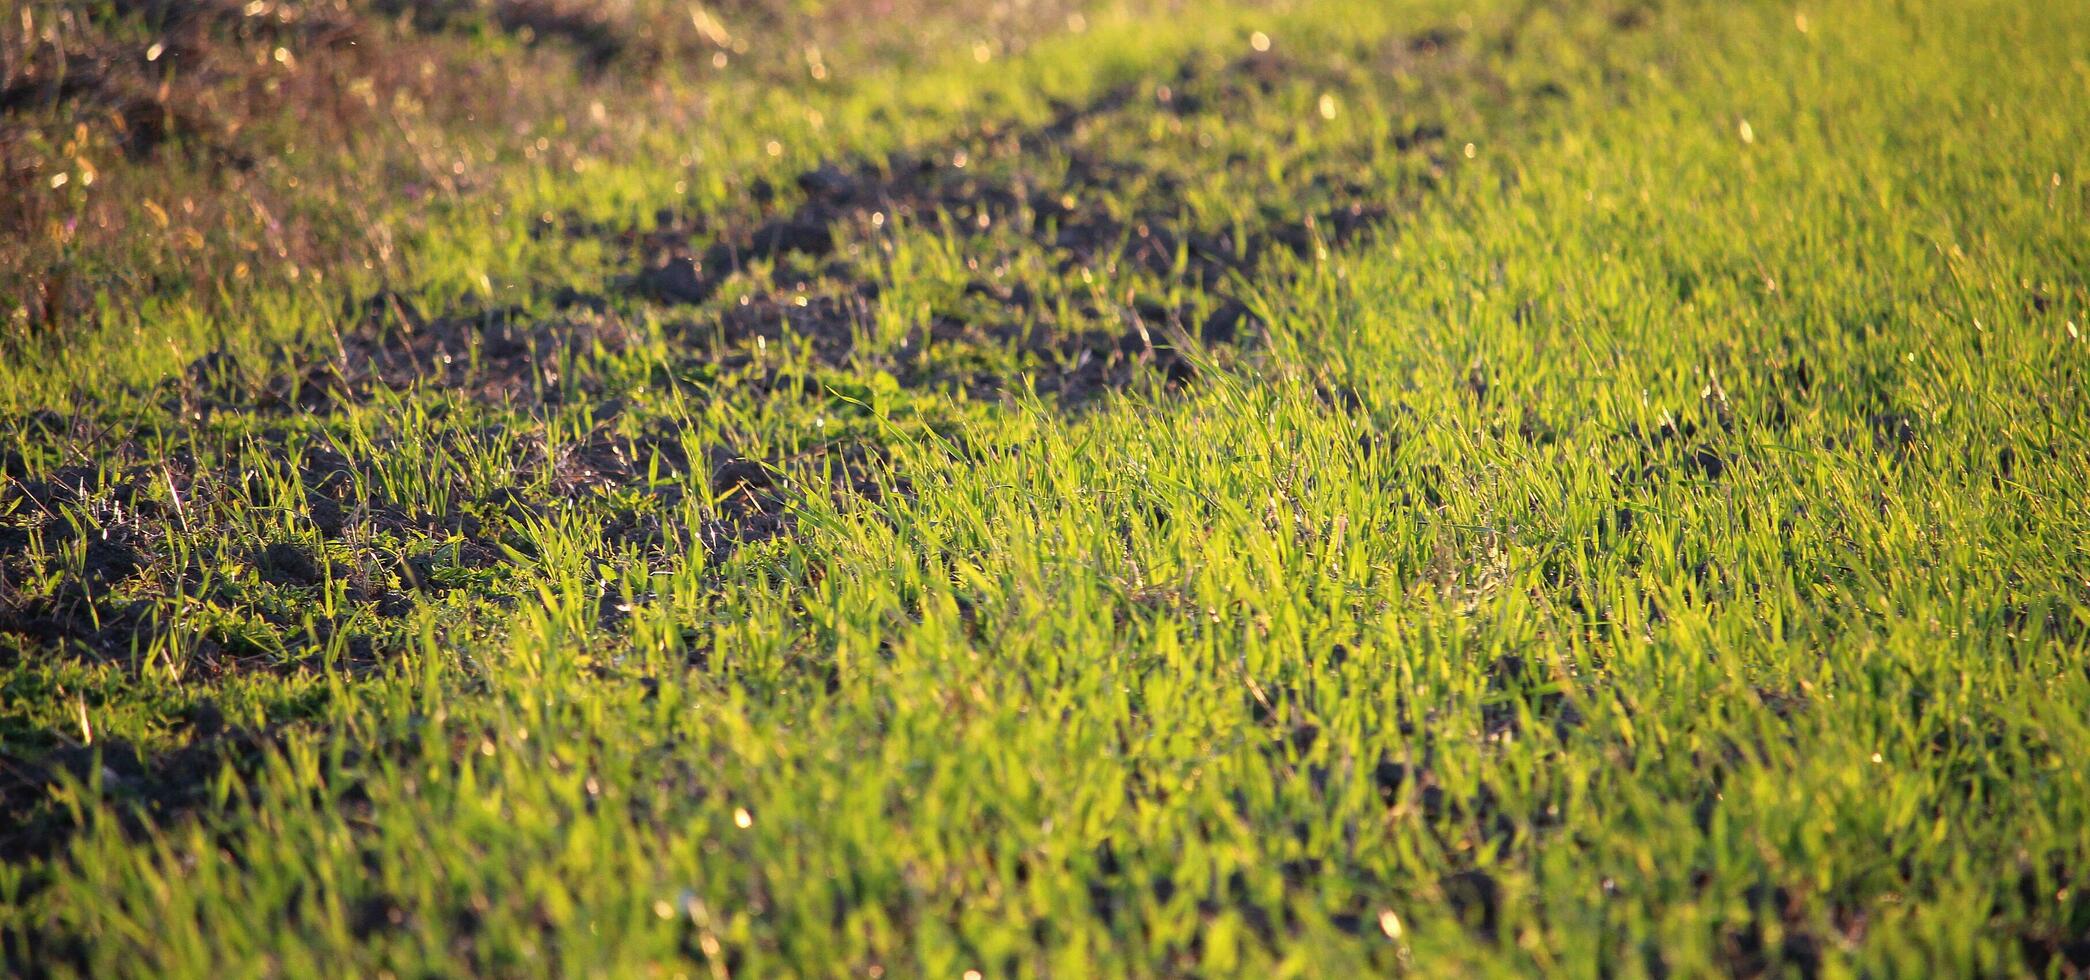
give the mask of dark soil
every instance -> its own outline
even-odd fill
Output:
[[[719,314],[726,342],[791,335],[808,338],[824,359],[845,363],[881,290],[876,274],[834,259],[846,241],[876,244],[902,225],[942,227],[965,243],[979,269],[1002,269],[1027,250],[1044,250],[1061,273],[1138,271],[1158,282],[1190,287],[1193,299],[1173,304],[1138,300],[1106,308],[1089,295],[1040,295],[1034,286],[984,276],[967,286],[970,314],[931,317],[897,356],[901,382],[991,392],[1013,378],[953,377],[918,362],[928,344],[962,342],[1021,352],[1040,389],[1070,404],[1150,375],[1178,384],[1195,372],[1179,347],[1186,340],[1233,347],[1252,341],[1257,324],[1248,304],[1233,292],[1281,254],[1298,257],[1346,244],[1389,219],[1393,208],[1331,160],[1331,172],[1309,176],[1316,205],[1301,211],[1267,208],[1246,228],[1202,229],[1185,225],[1187,178],[1137,156],[1104,157],[1089,147],[1114,127],[1127,131],[1154,112],[1186,113],[1236,97],[1239,89],[1273,90],[1295,67],[1272,55],[1257,55],[1214,72],[1187,64],[1169,84],[1120,87],[1087,106],[1062,108],[1055,120],[1033,130],[986,129],[946,144],[884,159],[830,162],[797,177],[797,205],[714,235],[702,250],[677,244],[706,234],[705,224],[623,236],[647,257],[632,289],[662,303],[704,305],[735,277],[751,280],[757,291]],[[1442,140],[1441,130],[1418,129],[1393,150],[1401,153]],[[745,209],[760,214],[776,192],[760,186]],[[1200,164],[1223,168],[1247,163],[1217,158]],[[1063,301],[1071,301],[1073,323],[1059,322]],[[803,261],[825,264],[808,275],[797,266]]]
[[[1126,83],[1031,126],[985,123],[940,143],[872,159],[837,159],[800,174],[784,189],[753,179],[740,201],[715,213],[624,231],[573,220],[566,233],[605,237],[629,256],[633,271],[609,297],[556,286],[531,306],[432,311],[415,296],[385,290],[344,307],[339,334],[329,342],[278,350],[257,364],[219,352],[197,360],[169,396],[169,408],[192,414],[224,410],[324,413],[384,389],[438,388],[485,402],[546,406],[616,394],[601,361],[635,351],[655,357],[633,305],[653,302],[690,311],[667,324],[667,364],[696,360],[740,367],[750,347],[802,343],[828,367],[885,371],[907,386],[955,390],[986,399],[1026,384],[1070,408],[1131,385],[1181,386],[1197,374],[1195,350],[1253,348],[1261,330],[1250,285],[1284,271],[1276,258],[1313,259],[1385,225],[1400,207],[1368,172],[1380,158],[1413,156],[1434,170],[1450,164],[1441,125],[1419,123],[1382,145],[1316,150],[1286,164],[1297,171],[1245,220],[1204,228],[1189,218],[1200,184],[1224,173],[1250,186],[1267,179],[1268,161],[1189,145],[1155,148],[1145,134],[1157,117],[1221,126],[1226,108],[1301,88],[1357,91],[1365,82],[1265,51],[1225,62],[1190,60],[1157,82]],[[890,281],[881,256],[902,236],[932,229],[954,238],[977,275],[956,299],[931,308],[895,350],[863,344]],[[1454,38],[1425,37],[1400,47],[1398,58],[1436,57]],[[1041,256],[1055,273],[1048,279],[1010,277],[1006,271]],[[536,17],[539,5],[500,4],[501,16]],[[462,16],[440,4],[415,16]]]
[[[149,826],[164,826],[171,820],[200,810],[209,800],[214,780],[224,766],[249,767],[276,738],[275,733],[245,729],[224,729],[221,715],[214,730],[206,732],[198,725],[197,739],[178,749],[148,754],[119,739],[47,753],[34,762],[0,753],[0,812],[11,816],[0,832],[0,859],[13,863],[58,853],[82,828],[62,812],[42,807],[52,788],[63,778],[99,784],[106,797],[126,805],[117,810],[127,833],[141,833]]]

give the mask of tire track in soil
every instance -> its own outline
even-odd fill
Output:
[[[1262,329],[1240,289],[1277,263],[1352,243],[1392,218],[1398,207],[1357,175],[1380,154],[1418,154],[1434,172],[1448,163],[1442,126],[1423,123],[1380,145],[1351,145],[1299,178],[1299,196],[1260,205],[1255,223],[1204,229],[1185,222],[1195,167],[1252,170],[1268,162],[1239,154],[1217,161],[1193,154],[1171,163],[1149,162],[1110,143],[1156,118],[1191,119],[1213,107],[1335,89],[1357,97],[1359,78],[1261,51],[1215,65],[1193,58],[1160,77],[1116,86],[1085,106],[1060,106],[1049,121],[1029,129],[992,126],[917,152],[823,165],[797,176],[795,206],[770,209],[778,192],[757,182],[750,194],[750,219],[698,251],[687,246],[698,225],[641,233],[583,229],[621,245],[644,269],[620,282],[621,297],[597,296],[562,288],[551,297],[552,316],[510,307],[427,314],[413,296],[385,290],[344,308],[345,327],[329,345],[279,349],[259,366],[221,350],[199,358],[159,394],[168,414],[323,414],[391,392],[444,391],[510,407],[560,406],[577,397],[599,405],[598,431],[616,420],[620,382],[597,369],[603,359],[641,351],[648,338],[618,307],[651,300],[696,313],[668,326],[671,350],[718,371],[748,374],[754,345],[803,338],[823,366],[887,368],[905,386],[959,388],[978,397],[1006,391],[1012,378],[984,370],[962,375],[925,357],[930,348],[1013,350],[1038,391],[1075,410],[1104,392],[1149,382],[1173,389],[1194,378],[1185,342],[1226,350],[1252,347]],[[538,445],[517,444],[516,472],[551,471],[561,496],[628,485],[651,466],[680,479],[701,467],[728,502],[725,514],[695,536],[714,559],[787,530],[777,486],[782,470],[801,478],[817,460],[749,461],[721,446],[692,461],[664,430],[637,438],[599,437],[549,460]],[[972,317],[941,312],[916,326],[895,352],[860,351],[858,341],[890,279],[887,270],[860,268],[838,253],[847,242],[875,252],[902,222],[943,224],[982,270],[1043,254],[1064,279],[1034,286],[981,274],[963,287]],[[337,460],[328,471],[303,474],[313,510],[360,512],[394,528],[410,527],[399,506],[332,493],[355,465]],[[1098,276],[1187,286],[1188,298],[1170,304],[1136,294],[1115,305],[1063,283]],[[1396,41],[1380,60],[1441,57],[1458,35],[1439,29]],[[756,397],[815,390],[812,380],[770,368],[746,384]],[[664,544],[657,521],[624,514],[622,536]],[[841,458],[861,475],[876,447],[847,447]],[[492,553],[476,527],[454,523],[426,529],[458,533]],[[869,481],[850,476],[834,492],[865,492]],[[727,284],[746,288],[738,303],[716,298]]]
[[[684,320],[670,337],[708,360],[728,372],[749,367],[745,344],[804,336],[824,365],[847,367],[886,278],[835,258],[843,243],[884,241],[899,222],[943,220],[989,269],[1028,251],[1045,253],[1061,273],[1131,273],[1192,286],[1193,298],[1170,307],[1143,300],[1118,309],[984,276],[965,286],[984,317],[935,316],[886,361],[907,386],[952,385],[980,396],[1002,390],[1007,377],[940,373],[920,356],[928,344],[1014,347],[1040,375],[1037,387],[1070,408],[1149,378],[1180,386],[1195,373],[1171,337],[1231,348],[1252,344],[1261,326],[1235,291],[1280,254],[1298,257],[1351,242],[1391,218],[1394,208],[1334,164],[1304,180],[1319,207],[1238,230],[1185,227],[1187,176],[1100,144],[1159,115],[1186,119],[1215,106],[1276,97],[1289,85],[1354,89],[1358,83],[1266,51],[1216,65],[1190,60],[1160,78],[1122,84],[1029,130],[993,127],[909,154],[825,164],[796,178],[797,203],[718,236],[701,252],[686,247],[697,226],[606,234],[647,265],[620,285],[629,296],[695,310],[715,321]],[[199,358],[158,394],[169,416],[326,414],[386,391],[440,390],[513,406],[559,406],[574,397],[615,402],[616,385],[590,365],[646,343],[612,298],[565,290],[553,295],[551,318],[513,307],[426,314],[414,297],[386,290],[344,308],[345,329],[329,348],[281,348],[259,366],[221,350]],[[188,458],[153,462],[134,438],[111,450],[125,465],[72,469],[40,481],[16,458],[0,496],[15,500],[0,524],[0,628],[17,646],[116,661],[174,629],[161,600],[123,596],[124,586],[164,578],[182,592],[184,574],[156,556],[173,516],[146,489],[162,478],[198,512],[228,492]],[[511,518],[542,517],[550,501],[529,500],[521,474],[547,473],[559,498],[629,485],[654,466],[671,476],[659,504],[680,500],[674,481],[704,470],[723,514],[679,541],[652,513],[607,514],[611,540],[664,552],[695,545],[720,561],[739,547],[789,533],[780,483],[805,477],[809,460],[748,461],[722,446],[693,461],[666,430],[632,439],[605,436],[556,453],[520,440],[513,461],[518,486],[491,499]],[[306,515],[329,542],[384,532],[461,539],[450,560],[474,567],[505,561],[504,540],[469,515],[434,516],[356,491],[374,466],[320,446],[297,446],[290,427],[266,427],[259,436],[297,467]],[[30,568],[29,541],[56,527],[65,509],[96,510],[83,569]],[[402,581],[398,590],[358,569],[348,597],[392,617],[412,609],[411,593],[431,587],[430,560],[377,563]],[[245,557],[267,582],[298,587],[341,572],[307,548],[277,541]],[[873,447],[836,447],[844,475],[830,491],[870,496]],[[1442,144],[1442,128],[1423,127],[1341,163],[1353,167],[1379,152],[1425,152]],[[12,428],[79,439],[82,419],[45,415]],[[750,384],[755,391],[805,390],[805,381],[773,371]],[[13,586],[39,572],[61,575],[57,588],[29,597]],[[253,657],[210,654],[204,670],[253,670]],[[1403,54],[1442,47],[1449,35],[1439,30],[1401,42]],[[740,303],[713,303],[720,287],[738,278],[753,288]],[[365,642],[355,646],[351,665],[374,666],[381,657]],[[748,203],[759,214],[777,193],[757,183]],[[1057,310],[1072,305],[1074,324],[1062,324]]]
[[[1034,129],[983,128],[970,137],[877,160],[830,161],[795,178],[796,206],[773,212],[774,188],[756,184],[752,211],[773,213],[718,234],[705,249],[688,247],[707,227],[700,223],[626,235],[623,242],[646,266],[622,287],[662,303],[712,308],[718,335],[728,347],[802,337],[827,365],[889,368],[903,386],[960,389],[975,397],[994,397],[1015,379],[997,374],[958,375],[929,363],[924,352],[939,344],[1013,350],[1040,392],[1071,408],[1152,377],[1171,387],[1190,381],[1195,369],[1179,347],[1186,341],[1218,347],[1249,346],[1260,328],[1239,287],[1266,273],[1280,254],[1299,258],[1350,244],[1393,218],[1399,205],[1361,175],[1379,154],[1426,155],[1434,171],[1450,165],[1441,125],[1421,124],[1383,146],[1359,145],[1317,165],[1294,190],[1303,200],[1262,203],[1249,221],[1206,228],[1187,221],[1201,169],[1238,177],[1270,162],[1242,155],[1159,161],[1103,145],[1165,116],[1181,123],[1218,106],[1270,100],[1292,85],[1356,94],[1360,83],[1263,51],[1213,69],[1193,59],[1161,79],[1120,85],[1086,106],[1061,107],[1052,120]],[[840,254],[852,243],[871,253],[890,250],[900,225],[939,228],[957,241],[977,275],[963,287],[974,316],[938,312],[913,327],[897,351],[864,350],[859,342],[889,281]],[[1095,291],[1066,288],[1073,277],[1186,289],[1191,298],[1173,303],[1142,295],[1102,304]],[[1062,281],[1005,282],[993,274],[1040,254]],[[738,279],[752,289],[719,309],[713,298]],[[1279,154],[1293,148],[1281,138],[1269,148]]]
[[[773,208],[777,189],[756,183],[741,217],[696,250],[701,223],[645,232],[580,229],[623,247],[636,269],[607,297],[560,289],[546,318],[517,307],[425,313],[413,296],[384,291],[344,308],[345,327],[329,346],[281,347],[257,366],[223,350],[201,357],[155,394],[169,417],[326,415],[388,392],[445,391],[514,408],[559,407],[575,396],[616,406],[617,380],[593,369],[602,358],[640,350],[647,337],[621,310],[637,300],[684,311],[667,336],[677,352],[730,373],[753,365],[747,345],[803,338],[824,366],[889,368],[902,385],[995,396],[1014,380],[998,372],[957,373],[923,356],[931,345],[1009,349],[1040,392],[1075,411],[1104,393],[1154,381],[1167,390],[1195,380],[1181,344],[1248,349],[1262,330],[1241,289],[1289,260],[1352,244],[1392,219],[1400,206],[1359,175],[1380,154],[1420,155],[1435,169],[1450,165],[1443,128],[1425,123],[1381,145],[1356,146],[1302,178],[1299,198],[1264,202],[1248,225],[1221,229],[1188,224],[1192,172],[1112,150],[1109,140],[1160,115],[1177,119],[1307,86],[1359,97],[1359,80],[1266,51],[1214,65],[1193,59],[1160,78],[1124,84],[1027,130],[992,127],[912,153],[827,163],[796,177],[791,207]],[[0,568],[0,633],[32,648],[108,660],[163,637],[171,627],[159,600],[119,597],[120,587],[164,574],[181,579],[156,552],[171,515],[144,498],[147,484],[163,478],[197,510],[219,488],[188,459],[154,462],[136,440],[123,440],[123,465],[74,469],[39,481],[20,458],[9,460],[0,508],[0,555],[18,574]],[[654,466],[671,476],[662,504],[681,498],[673,483],[701,470],[724,503],[720,519],[678,540],[652,514],[607,514],[613,537],[665,551],[688,543],[721,560],[737,548],[790,534],[781,483],[806,477],[813,459],[753,461],[716,446],[694,460],[657,425],[639,438],[601,437],[560,453],[518,442],[515,472],[550,472],[555,493],[566,498],[632,484]],[[1043,254],[1063,280],[1087,275],[1183,286],[1188,298],[1171,303],[1134,295],[1114,305],[1054,284],[1005,283],[983,274],[963,288],[977,316],[940,313],[915,327],[897,351],[867,350],[858,342],[890,278],[847,260],[845,246],[888,242],[901,223],[947,227],[985,270]],[[143,807],[123,819],[166,823],[203,805],[191,788],[224,764],[250,768],[279,732],[203,730],[194,744],[157,755],[112,742],[101,757],[63,752],[37,763],[12,759],[0,813],[28,814],[58,771],[84,777],[97,764]],[[373,530],[461,539],[452,561],[502,562],[501,539],[467,515],[433,516],[352,490],[375,464],[297,441],[290,426],[267,426],[260,434],[299,473],[308,518],[332,542]],[[44,596],[22,596],[6,581],[27,579],[28,543],[67,511],[98,510],[86,569]],[[267,582],[308,587],[317,557],[279,542],[247,557]],[[875,447],[845,446],[818,454],[842,461],[830,492],[872,496]],[[5,840],[7,858],[58,853],[79,828],[39,819]],[[351,588],[350,599],[395,616],[413,607],[406,593],[369,583]],[[1436,56],[1457,34],[1439,30],[1399,41],[1388,57]],[[8,427],[66,440],[88,421],[45,414]],[[752,382],[755,392],[807,391],[807,381],[773,371]],[[517,487],[503,504],[511,517],[541,516],[548,501],[532,501]],[[432,577],[411,563],[397,570],[407,593]],[[348,666],[377,666],[384,654],[364,643]],[[1264,162],[1240,157],[1216,163],[1240,171]],[[254,670],[235,656],[210,669]],[[736,302],[720,300],[725,287],[746,287]]]

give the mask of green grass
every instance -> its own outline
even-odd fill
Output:
[[[608,128],[560,142],[558,164],[496,153],[486,180],[428,203],[370,198],[401,230],[395,265],[110,298],[101,322],[0,364],[0,800],[0,956],[24,974],[1156,975],[2074,975],[2090,965],[2090,540],[2090,351],[2090,114],[2090,7],[1874,0],[1815,6],[1663,2],[1101,7],[1017,52],[932,43],[830,85],[708,75],[673,82],[704,124],[612,104]],[[664,303],[642,286],[653,248],[699,252],[806,204],[794,178],[817,165],[961,152],[979,188],[1082,196],[1062,218],[1025,204],[970,230],[964,210],[834,214],[832,255],[756,260],[701,304]],[[1187,239],[1245,242],[1303,238],[1208,282]],[[1354,203],[1385,214],[1353,237],[1301,223]],[[1231,300],[1263,324],[1232,342],[1196,335]],[[1093,248],[1054,243],[1070,222],[1107,219],[1120,236]],[[538,334],[523,373],[498,345],[503,323]],[[421,316],[343,312],[384,286]],[[1153,261],[1135,259],[1142,221],[1176,239]],[[839,324],[802,319],[823,298],[862,304]],[[1281,59],[1265,86],[1254,78],[1257,36]],[[1085,122],[1042,137],[1070,105]]]

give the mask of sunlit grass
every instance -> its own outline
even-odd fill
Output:
[[[36,347],[1,370],[0,754],[12,834],[0,871],[0,953],[19,972],[770,975],[1537,974],[2066,975],[2089,964],[2090,528],[2084,493],[2090,115],[2090,15],[2068,4],[1862,3],[1816,9],[1763,4],[1303,5],[1088,12],[1014,48],[935,43],[903,65],[872,35],[821,84],[689,75],[674,84],[732,110],[658,118],[613,97],[590,148],[494,155],[482,179],[401,226],[393,264],[199,297],[175,290],[112,310],[70,350]],[[946,213],[841,227],[831,256],[764,258],[703,304],[666,304],[643,289],[647,233],[694,252],[799,205],[810,168],[957,148],[983,182],[1063,180],[1078,157],[1134,165],[1098,206],[1188,232],[1278,236],[1359,187],[1388,217],[1352,241],[1307,240],[1210,289],[1101,250],[1079,262],[1021,219],[967,233]],[[308,409],[282,381],[330,357],[357,371],[358,302],[384,285],[427,320],[384,330],[477,338],[466,354],[416,347],[418,384],[366,383]],[[824,288],[876,284],[844,357],[795,330],[728,336],[738,298],[784,299],[797,266]],[[1186,350],[1176,383],[1138,373],[1064,398],[1049,383],[1096,345],[1023,346],[1092,330],[1118,344],[1152,313],[1152,343]],[[471,385],[510,321],[590,341],[547,351],[498,399]],[[1036,148],[990,149],[1122,90],[1131,100]],[[1237,342],[1197,341],[1198,323],[1231,298],[1264,324]],[[919,354],[936,320],[1019,325],[1012,341],[957,333]],[[1268,89],[1222,87],[1254,52],[1286,58]],[[1170,108],[1161,86],[1232,95],[1206,112]]]

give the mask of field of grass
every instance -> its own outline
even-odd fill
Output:
[[[1988,0],[1189,0],[562,2],[24,0],[0,27],[0,975],[162,976],[2090,975],[2090,46],[2090,4]]]

